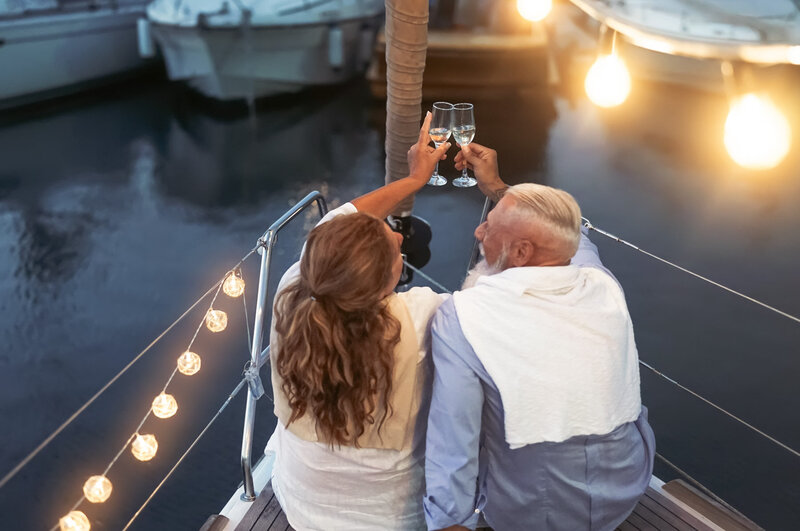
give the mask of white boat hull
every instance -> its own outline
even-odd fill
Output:
[[[0,103],[0,108],[33,101],[75,90],[87,84],[118,75],[146,66],[150,61],[139,56],[137,44],[136,20],[144,14],[144,5],[114,9],[102,8],[92,11],[27,15],[0,20]]]
[[[377,17],[358,19],[331,24],[311,24],[299,26],[219,28],[183,27],[152,23],[152,34],[164,57],[170,79],[186,81],[191,87],[209,97],[224,100],[248,99],[298,91],[306,87],[330,85],[343,82],[364,72],[369,62],[373,42],[381,19]]]

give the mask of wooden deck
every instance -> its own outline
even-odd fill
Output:
[[[673,481],[660,487],[652,484],[627,520],[619,526],[618,531],[757,531],[762,529],[738,513],[734,513],[714,502],[681,481]],[[234,531],[293,531],[274,494],[269,483],[263,490]],[[224,516],[212,515],[200,531],[216,531],[225,528],[228,521]]]

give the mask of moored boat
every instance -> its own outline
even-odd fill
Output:
[[[206,96],[221,100],[251,99],[283,93],[296,92],[306,87],[330,85],[343,82],[363,72],[369,60],[373,42],[383,16],[383,2],[373,0],[358,2],[343,0],[327,0],[316,2],[245,1],[232,3],[221,0],[189,0],[178,2],[156,0],[146,8],[152,36],[163,53],[170,79],[185,81],[194,89]]]
[[[3,0],[0,4],[0,70],[3,74],[0,83],[0,108],[10,107],[68,93],[145,67],[153,61],[137,54],[136,20],[143,15],[146,5],[144,0],[99,1],[71,0]]]

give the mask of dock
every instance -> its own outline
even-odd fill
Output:
[[[674,480],[665,484],[656,478],[652,478],[650,485],[630,516],[616,530],[620,531],[763,531],[763,529],[739,513],[734,512],[707,497],[681,480]],[[282,510],[271,488],[271,483],[267,483],[234,531],[294,531]],[[230,525],[228,519],[220,515],[212,515],[199,531],[221,531]]]
[[[428,43],[423,85],[423,100],[467,101],[500,98],[515,94],[525,94],[546,88],[548,83],[547,37],[544,28],[535,25],[531,32],[526,34],[498,34],[451,30],[429,30]],[[372,62],[367,72],[372,97],[386,99],[386,65],[385,58],[386,46],[385,35],[380,32],[374,48]]]

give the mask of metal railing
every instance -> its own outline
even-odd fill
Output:
[[[269,271],[272,259],[273,249],[276,242],[278,233],[291,221],[312,204],[316,202],[321,217],[327,213],[327,205],[325,199],[317,190],[310,193],[271,225],[258,241],[259,253],[261,257],[258,291],[254,320],[250,363],[252,367],[260,368],[268,351],[269,347],[262,352],[264,313],[268,298]],[[257,495],[254,488],[252,469],[252,445],[257,397],[255,396],[252,388],[248,388],[248,392],[242,438],[241,461],[243,476],[244,491],[240,498],[244,501],[254,501]]]

